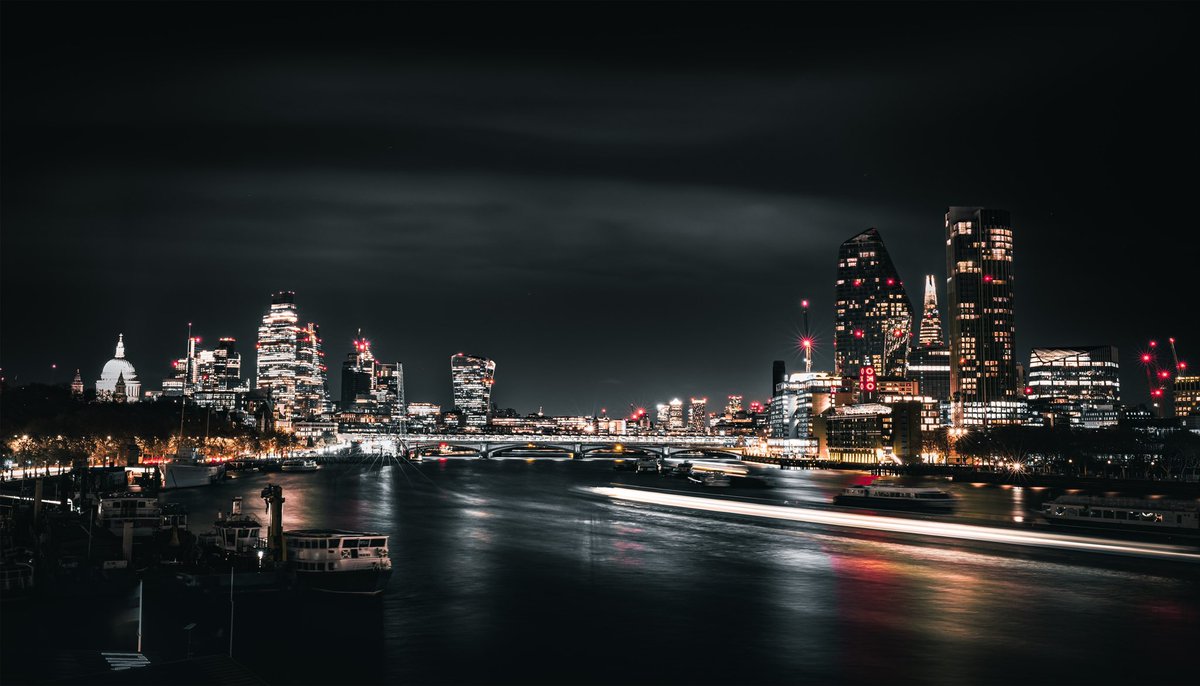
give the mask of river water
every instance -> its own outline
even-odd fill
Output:
[[[388,532],[395,573],[382,599],[272,594],[237,597],[233,656],[271,683],[968,683],[1186,683],[1196,676],[1194,651],[1200,644],[1200,574],[1196,565],[842,530],[613,502],[587,490],[615,482],[696,491],[700,487],[654,475],[614,472],[609,461],[433,460],[416,466],[331,465],[314,474],[253,474],[210,487],[165,493],[164,499],[189,505],[192,530],[202,530],[238,494],[262,518],[260,491],[269,480],[284,487],[284,528],[326,527]],[[213,635],[216,619],[229,616],[225,600],[215,599],[204,612],[181,607],[167,615],[148,613],[146,654],[172,656],[182,649],[179,623],[200,620],[192,652],[227,650],[227,634]],[[1040,489],[942,484],[961,496],[959,519],[1011,523],[1053,493]],[[774,486],[738,494],[796,505],[825,503],[857,474],[761,469]]]

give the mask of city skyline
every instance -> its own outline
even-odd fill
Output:
[[[228,336],[250,343],[265,294],[288,288],[304,298],[305,319],[322,324],[327,353],[341,356],[359,326],[393,359],[406,363],[411,398],[447,403],[442,359],[459,349],[487,355],[504,366],[496,401],[528,412],[540,405],[568,415],[693,396],[763,398],[762,369],[775,358],[799,369],[800,299],[810,300],[816,369],[832,369],[833,254],[838,243],[874,225],[887,237],[893,262],[911,290],[928,274],[945,279],[942,217],[948,204],[969,203],[1009,209],[1016,233],[1016,361],[1026,361],[1032,348],[1090,342],[1118,345],[1124,357],[1123,394],[1132,403],[1147,399],[1135,360],[1148,338],[1187,337],[1169,299],[1141,298],[1147,277],[1156,293],[1188,291],[1168,221],[1162,241],[1124,237],[1162,198],[1184,193],[1183,180],[1142,159],[1181,113],[1141,105],[1181,76],[1175,10],[1162,6],[1076,15],[1069,7],[874,7],[867,13],[823,7],[763,9],[830,33],[792,46],[784,20],[752,40],[715,7],[677,16],[649,7],[648,26],[672,25],[669,35],[634,33],[613,60],[601,38],[619,15],[549,36],[526,28],[525,43],[559,58],[552,68],[467,22],[453,41],[441,32],[397,36],[341,12],[296,7],[277,36],[256,32],[269,18],[255,7],[222,39],[242,52],[233,60],[207,38],[215,18],[195,16],[169,36],[144,29],[174,16],[171,7],[82,9],[52,35],[34,28],[6,43],[2,361],[8,380],[68,382],[75,367],[91,380],[121,332],[145,384],[167,374],[191,321],[206,338]],[[353,26],[370,58],[301,59],[308,37]],[[944,40],[966,19],[981,25],[979,39],[1019,40],[1023,51],[995,57]],[[1138,150],[1096,146],[1115,122],[1145,131]],[[193,76],[189,92],[170,98],[150,97],[161,70]],[[372,7],[383,27],[401,14],[444,21],[447,9]],[[860,65],[883,59],[909,80],[906,94]],[[900,12],[914,28],[898,38],[888,28]],[[22,5],[10,16],[44,20],[44,9]],[[350,39],[324,42],[321,56],[340,55]],[[1058,293],[1082,290],[1065,319]],[[1088,259],[1074,259],[1082,234],[1090,235]],[[163,51],[154,66],[140,60],[143,47]],[[602,324],[614,310],[622,321],[615,330]],[[79,101],[108,103],[101,110],[71,106]],[[1136,52],[1137,74],[1120,65]],[[68,302],[70,317],[47,315]],[[975,103],[960,117],[954,102]]]

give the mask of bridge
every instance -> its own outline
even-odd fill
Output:
[[[593,455],[650,454],[665,457],[692,454],[741,459],[745,447],[738,445],[738,437],[712,436],[526,435],[464,434],[441,435],[408,435],[401,440],[402,447],[398,452],[409,458],[434,452],[438,454],[472,455],[485,459],[502,457],[510,453],[525,451],[554,451],[578,460]],[[386,441],[394,446],[397,437],[389,437]]]

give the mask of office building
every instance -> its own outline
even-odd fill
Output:
[[[935,276],[926,275],[923,311],[919,331],[918,343],[909,354],[906,378],[918,382],[920,394],[941,401],[948,401],[950,397],[950,350],[945,341],[938,305]]]
[[[1114,345],[1100,346],[1078,346],[1054,348],[1035,348],[1031,352],[1025,391],[1032,423],[1045,425],[1066,424],[1078,426],[1090,425],[1095,426],[1116,426],[1119,418],[1120,386],[1118,352]]]
[[[480,431],[488,425],[491,415],[491,399],[496,363],[487,358],[459,353],[450,357],[454,405],[466,430]]]
[[[818,459],[846,463],[870,464],[891,463],[909,463],[921,461],[921,402],[896,402],[891,404],[870,403],[835,407],[828,409],[815,418],[813,432],[818,444]]]
[[[708,433],[709,427],[706,398],[691,398],[688,413],[688,425],[690,430],[694,432],[703,434]]]

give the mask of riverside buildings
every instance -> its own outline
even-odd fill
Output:
[[[927,274],[926,279],[922,318],[920,323],[918,343],[909,355],[906,373],[907,378],[918,382],[920,394],[941,401],[950,401],[950,350],[945,341],[938,305],[935,277]]]
[[[1115,345],[1032,349],[1025,392],[1032,423],[1050,425],[1065,423],[1090,428],[1118,425],[1119,415],[1120,387],[1118,354]]]
[[[976,207],[949,207],[945,217],[947,260],[947,293],[949,306],[952,418],[954,425],[963,427],[1021,423],[1025,417],[1025,403],[1018,384],[1015,354],[1015,330],[1013,308],[1013,234],[1009,213],[1005,210]]]
[[[382,363],[376,359],[371,349],[370,341],[362,337],[360,332],[342,366],[341,400],[336,418],[339,433],[387,433],[400,430],[407,417],[404,394],[403,366],[399,363]]]
[[[861,367],[872,367],[878,377],[903,377],[906,368],[913,317],[911,302],[877,229],[870,228],[844,242],[839,249],[836,289],[834,340],[835,373],[848,378],[858,377]]]
[[[494,383],[496,363],[490,359],[462,353],[458,353],[450,357],[453,397],[455,409],[460,413],[463,428],[473,431],[481,431],[486,428],[491,417],[491,394]]]

